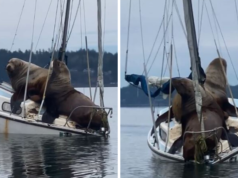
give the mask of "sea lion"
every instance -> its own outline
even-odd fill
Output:
[[[184,78],[172,79],[172,84],[180,95],[181,96],[182,106],[181,124],[182,124],[182,137],[184,141],[183,144],[183,156],[185,161],[194,159],[195,149],[195,145],[194,141],[193,134],[188,133],[184,135],[185,131],[201,131],[201,127],[197,115],[195,101],[195,97],[193,84],[192,80]],[[223,127],[226,117],[224,113],[217,103],[216,103],[214,99],[210,94],[210,93],[205,90],[200,86],[200,90],[202,95],[203,104],[202,102],[202,112],[204,119],[204,124],[205,130],[212,130],[219,127]],[[205,140],[207,145],[207,152],[212,151],[215,147],[217,142],[216,137],[219,141],[222,134],[222,130],[220,129],[215,132],[216,139],[213,135],[212,137],[208,137],[209,133],[205,133],[205,137],[208,136]],[[178,140],[182,140],[180,139],[176,140],[172,146],[170,151],[173,150],[173,145],[177,144]]]
[[[11,58],[13,59],[10,59],[6,67],[7,72],[11,82],[12,87],[15,91],[11,98],[11,104],[12,112],[15,113],[19,112],[21,102],[23,101],[26,82],[27,72],[29,63],[20,59],[16,58]],[[43,93],[45,86],[46,80],[48,73],[47,69],[41,68],[41,67],[31,63],[30,66],[29,76],[27,90],[27,98],[25,99],[31,99],[36,102],[40,102],[42,98]]]
[[[229,103],[226,91],[227,81],[226,76],[227,64],[225,59],[221,58],[216,58],[210,63],[206,70],[206,81],[204,84],[205,89],[208,90],[225,113],[226,112],[229,116],[236,117],[237,117],[235,107]]]
[[[59,116],[59,115],[63,115],[70,116],[71,112],[77,107],[81,106],[80,108],[76,109],[69,119],[75,122],[83,128],[87,128],[91,117],[91,113],[93,115],[92,120],[90,126],[91,129],[98,130],[102,127],[109,131],[109,126],[108,121],[106,116],[105,118],[105,112],[101,110],[93,114],[94,111],[93,111],[92,107],[99,107],[92,102],[89,98],[80,92],[74,89],[71,84],[70,73],[67,67],[64,62],[57,60],[53,60],[53,70],[47,86],[45,102],[46,111],[43,115],[42,122],[52,123],[53,121],[47,117],[51,116],[55,118]]]
[[[222,109],[222,110],[228,114],[228,116],[237,117],[235,109],[235,107],[229,103],[228,98],[226,92],[226,84],[227,86],[226,74],[227,64],[225,59],[219,58],[215,58],[209,65],[206,70],[206,80],[204,84],[204,89],[208,92],[213,96],[215,100]],[[181,96],[177,93],[174,98],[172,102],[172,106],[170,110],[171,112],[170,116],[171,115],[170,119],[174,117],[175,117],[176,121],[180,122],[181,117],[182,113]],[[166,121],[168,118],[168,112],[167,112],[162,115],[157,117],[156,123],[156,127],[157,126],[162,122]],[[153,129],[151,133],[152,135],[153,133]]]

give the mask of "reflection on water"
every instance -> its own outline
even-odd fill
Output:
[[[206,178],[237,178],[238,176],[237,167],[238,169],[238,163],[224,163],[217,165],[185,165],[182,163],[177,163],[161,161],[153,157],[151,152],[146,142],[148,132],[152,125],[150,110],[150,108],[122,108],[121,111],[121,176],[123,178],[135,178],[133,177],[142,178]]]
[[[90,137],[61,137],[49,136],[47,137],[22,135],[20,136],[8,136],[7,139],[4,135],[0,135],[0,172],[0,176],[12,175],[9,177],[26,177],[29,175],[40,177],[86,177],[104,177],[110,173],[110,162],[107,160],[111,159],[109,153],[109,140],[104,138]],[[115,168],[111,164],[111,168]]]
[[[217,178],[221,178],[226,177],[233,178],[237,177],[237,168],[238,164],[236,163],[224,163],[217,165],[204,165],[190,164],[186,165],[182,163],[176,163],[159,161],[155,158],[151,158],[151,165],[150,169],[154,171],[153,172],[152,177],[171,178],[177,177],[186,178],[210,178],[212,177]]]
[[[109,118],[110,127],[111,129],[110,137],[107,139],[103,138],[79,136],[68,137],[50,136],[15,135],[10,135],[6,136],[0,133],[0,178],[5,177],[23,178],[27,177],[32,178],[51,177],[55,178],[88,177],[92,178],[96,177],[115,178],[117,177],[117,88],[105,88],[104,98],[105,100],[105,106],[113,107],[113,118]],[[79,90],[88,95],[88,89],[80,89]],[[100,103],[98,97],[96,99],[96,104]]]

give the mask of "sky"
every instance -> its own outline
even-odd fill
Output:
[[[85,49],[85,29],[83,3],[84,2],[85,11],[86,31],[89,49],[93,49],[97,50],[97,0],[81,0],[80,6],[73,30],[68,43],[67,50],[79,50],[82,45]],[[53,31],[55,22],[56,9],[57,5],[57,0],[52,0],[51,7],[50,4],[51,0],[37,0],[36,14],[35,19],[35,27],[33,41],[34,46],[33,49],[47,49],[51,48],[51,43],[53,35]],[[0,0],[0,49],[11,49],[11,46],[21,12],[24,0]],[[116,53],[117,51],[117,0],[102,0],[102,27],[104,27],[104,12],[106,13],[104,47],[105,51]],[[21,20],[12,50],[16,50],[21,49],[21,50],[30,49],[33,28],[33,24],[35,5],[36,0],[26,0]],[[72,6],[71,24],[69,29],[71,29],[76,12],[79,0],[71,0]],[[36,46],[49,5],[50,9],[38,45]],[[59,29],[59,11],[56,25],[56,29]],[[61,0],[62,4],[67,1]],[[105,7],[106,2],[106,12],[104,11]]]
[[[238,85],[238,80],[232,67],[230,60],[232,60],[235,70],[237,70],[238,62],[238,23],[235,2],[232,0],[212,0],[211,3],[207,0],[206,4],[214,33],[216,42],[218,43],[219,51],[222,57],[227,60],[227,72],[228,82],[232,85]],[[157,33],[163,17],[165,0],[156,1],[158,0],[141,0],[141,13],[142,31],[145,59],[146,62],[148,58]],[[128,54],[128,61],[127,74],[142,74],[144,61],[142,43],[140,23],[139,2],[138,0],[132,0],[131,9],[131,15]],[[207,13],[204,6],[202,21],[197,19],[199,16],[201,20],[202,0],[194,0],[193,3],[194,16],[197,34],[198,37],[198,22],[202,22],[199,46],[199,52],[203,69],[205,70],[209,63],[218,56],[215,46],[214,40]],[[179,76],[186,77],[190,74],[190,61],[187,41],[184,34],[177,14],[174,7],[173,14],[170,21],[173,22],[174,43],[178,64],[177,68],[174,51],[173,54],[172,76],[175,77]],[[129,85],[124,79],[126,53],[127,35],[129,11],[129,0],[122,0],[121,3],[121,46],[121,87]],[[156,76],[160,77],[163,57],[163,44],[157,56],[155,54],[163,38],[162,37],[163,28],[162,28],[149,62],[147,69],[148,71],[150,65],[152,66],[148,76]],[[230,59],[226,50],[225,45],[219,32],[219,27],[215,28],[215,19],[212,15],[212,11],[211,4],[212,4],[228,49],[230,55]],[[168,26],[168,34],[166,37],[166,48],[168,53],[168,51],[171,39],[172,29],[172,23]],[[182,20],[182,24],[184,25],[184,17],[182,0],[176,0],[180,15]],[[172,0],[168,0],[170,10],[167,10],[168,14],[171,14]],[[169,70],[167,70],[165,76],[169,77]],[[151,62],[155,59],[154,63]]]

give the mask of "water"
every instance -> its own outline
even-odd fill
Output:
[[[147,144],[147,135],[152,125],[152,120],[150,110],[150,108],[121,108],[121,178],[135,178],[133,177],[141,178],[181,178],[179,177],[188,178],[237,178],[238,176],[237,167],[238,169],[238,163],[224,163],[217,165],[210,166],[200,165],[185,165],[180,163],[164,162],[158,160],[153,157]]]
[[[69,137],[47,136],[17,135],[9,135],[7,136],[0,134],[0,178],[12,177],[21,178],[27,177],[32,178],[50,177],[55,178],[87,177],[98,178],[98,177],[113,178],[117,178],[117,88],[105,88],[105,106],[113,107],[113,118],[109,119],[111,130],[110,136],[108,139],[102,138],[78,136]],[[78,89],[88,95],[88,89]],[[96,103],[98,103],[97,99]]]

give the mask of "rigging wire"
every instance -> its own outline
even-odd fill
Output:
[[[145,62],[145,56],[144,47],[143,34],[142,24],[141,13],[141,1],[139,0],[139,10],[140,24],[141,36],[142,44],[143,58],[144,64]]]
[[[158,37],[163,24],[164,24],[165,18],[165,10],[166,12],[165,7],[164,5],[164,12],[163,17],[161,23],[159,27],[159,29],[156,35],[156,37],[152,46],[152,48],[150,52],[149,56],[146,62],[146,68],[149,62],[153,51],[156,43],[157,41],[157,39]],[[143,72],[142,75],[144,72],[143,70]]]
[[[82,38],[83,40],[82,33],[82,16],[81,11],[82,13],[81,9],[81,5],[80,7],[80,30],[81,44],[81,49],[83,49],[83,43],[82,40],[83,42]]]
[[[55,31],[56,24],[57,20],[58,9],[58,5],[59,3],[58,2],[60,1],[57,1],[56,11],[55,16],[54,26],[53,31],[52,39],[51,50],[53,50],[54,41]]]
[[[63,18],[64,10],[65,0],[63,1],[63,5],[62,6],[62,1],[60,0],[60,9],[61,11],[60,16],[59,29],[57,37],[58,37],[57,42],[57,49],[59,49],[59,43],[61,36],[61,34],[63,30],[62,26],[63,28]]]
[[[173,0],[172,7],[171,12],[172,10],[171,14],[172,12],[172,18],[171,33],[171,47],[172,45],[173,49],[171,49],[171,52],[174,54],[177,68],[177,71],[180,78],[180,74],[179,67],[177,57],[175,45],[174,34],[174,27],[173,12],[173,8],[175,0]]]
[[[34,11],[33,26],[32,33],[31,44],[31,48],[29,60],[28,66],[26,79],[26,83],[24,93],[24,97],[23,102],[24,100],[23,105],[23,113],[22,117],[25,117],[25,104],[27,91],[29,76],[31,62],[32,58],[33,48],[34,35],[35,25],[36,9],[37,5],[37,0],[35,0],[35,7]]]
[[[127,73],[127,68],[128,60],[128,56],[129,48],[128,50],[129,45],[129,41],[130,31],[130,24],[131,10],[131,0],[130,0],[129,7],[129,14],[128,23],[127,38],[127,45],[126,52],[125,67],[125,76]]]
[[[234,67],[234,65],[231,58],[230,54],[225,41],[221,28],[215,13],[215,11],[212,4],[211,0],[210,1],[210,2],[212,9],[216,22],[218,26],[218,28],[220,32],[225,46],[227,53],[229,57],[229,59],[231,63],[235,74],[238,81],[238,77],[236,71]]]
[[[49,11],[52,3],[52,0],[51,0],[49,6],[44,20],[43,25],[40,32],[37,42],[35,47],[35,51],[36,51],[39,41],[41,37],[41,35],[43,31],[46,20],[48,16]]]
[[[197,29],[201,29],[199,27],[200,23],[199,25],[200,19],[199,21],[200,15],[200,0],[198,0],[198,18],[197,16],[198,19],[197,24],[198,22]]]
[[[15,39],[17,35],[18,30],[21,19],[24,9],[26,0],[24,0],[21,12],[19,18],[16,29],[13,39],[10,49],[10,52],[12,50],[15,40]]]
[[[198,33],[198,45],[199,47],[201,34],[202,24],[203,15],[204,7],[204,3],[205,5],[204,0],[203,1],[202,6],[202,10],[201,14],[200,23],[198,30],[199,30]]]
[[[84,0],[83,1],[83,5],[84,19],[84,24],[85,36],[87,36],[87,34],[86,31],[87,33],[86,28],[86,21],[85,8]]]
[[[238,23],[238,13],[237,4],[236,0],[234,0],[235,4],[236,13],[237,21]]]
[[[67,42],[67,44],[70,37],[75,23],[77,16],[80,4],[81,0],[79,0],[79,1],[76,12],[72,26],[68,37]]]
[[[168,24],[170,23],[168,23],[166,28],[165,31],[165,32],[162,39],[158,49],[152,62],[149,68],[148,72],[148,74],[151,68],[154,63],[159,51],[165,38],[165,35],[168,29]],[[170,22],[171,17],[171,13],[169,19]]]
[[[70,14],[69,18],[68,29],[69,29],[71,21],[72,12],[73,2],[75,1],[72,0],[72,3],[70,5]],[[67,35],[69,35],[68,33]]]
[[[218,30],[218,26],[216,22],[216,21],[215,17],[216,19],[215,15],[216,16],[214,12],[212,11],[213,20],[214,24],[217,37],[217,39],[218,45],[220,50],[219,50],[222,57],[223,55],[222,54],[222,50],[219,36]],[[212,1],[209,1],[212,9],[213,9],[211,2]]]
[[[103,44],[102,48],[103,52],[102,57],[104,56],[104,52],[106,51],[104,51],[105,37],[105,33],[106,29],[105,31],[106,27],[106,2],[108,1],[105,0],[104,3],[104,21],[103,34]]]
[[[174,6],[178,16],[179,20],[180,23],[184,33],[186,39],[187,39],[187,35],[184,25],[182,21],[181,14],[180,16],[179,10],[177,6],[176,0],[174,2],[174,5],[176,6]]]

